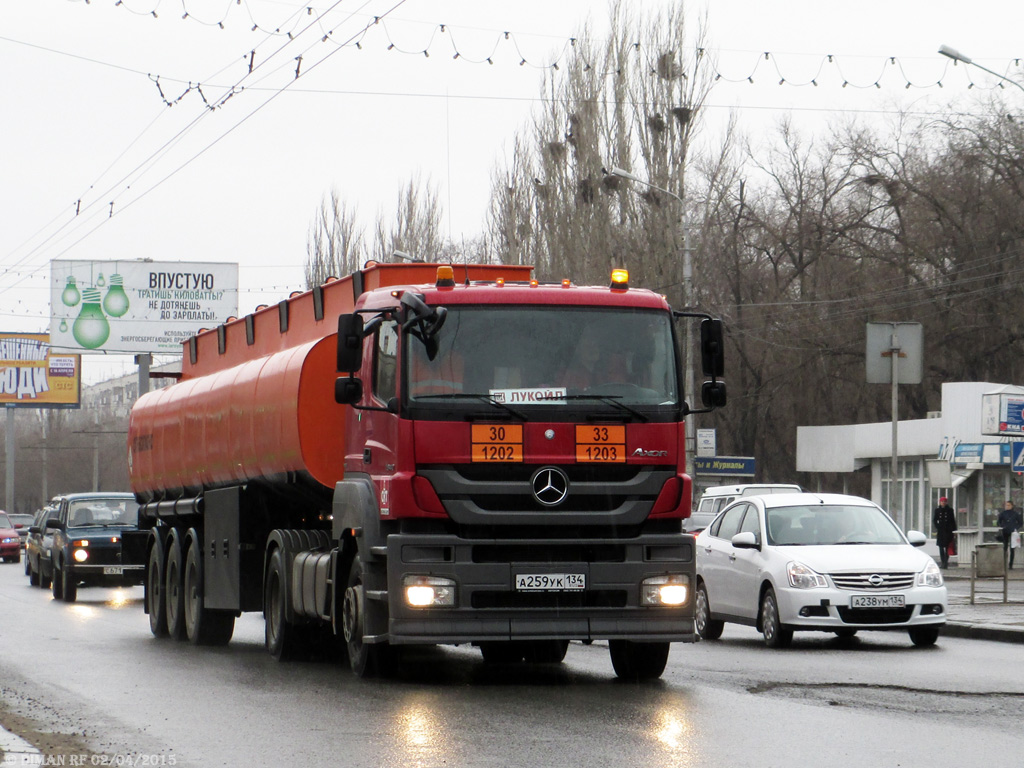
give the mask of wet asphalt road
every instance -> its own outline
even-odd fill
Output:
[[[846,645],[828,635],[798,634],[791,650],[765,650],[753,629],[727,627],[721,642],[674,646],[664,678],[650,685],[623,684],[614,678],[605,645],[572,645],[563,666],[485,666],[475,648],[425,649],[409,654],[397,678],[383,681],[358,680],[341,664],[326,662],[275,663],[263,650],[263,618],[249,613],[237,622],[235,638],[227,648],[205,649],[151,637],[141,605],[142,590],[81,589],[76,605],[53,602],[48,592],[29,586],[21,565],[0,565],[0,694],[8,707],[37,721],[42,729],[84,734],[99,754],[143,765],[215,766],[308,765],[474,768],[481,766],[851,766],[1020,766],[1024,760],[1024,665],[1017,645],[946,637],[930,650],[913,648],[905,633],[869,633]]]

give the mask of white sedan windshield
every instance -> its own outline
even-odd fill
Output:
[[[779,546],[855,544],[903,544],[904,539],[890,517],[878,508],[866,506],[840,505],[809,505],[769,508],[766,513],[769,543]]]

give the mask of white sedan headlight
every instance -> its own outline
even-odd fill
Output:
[[[826,588],[828,586],[827,581],[824,576],[818,573],[801,563],[795,561],[788,563],[787,570],[790,586],[801,589]]]
[[[940,569],[934,561],[929,561],[923,570],[918,573],[916,581],[916,586],[931,587],[939,587],[943,586],[944,582]]]

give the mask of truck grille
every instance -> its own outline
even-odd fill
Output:
[[[890,573],[862,572],[864,573],[833,573],[829,575],[836,587],[844,590],[867,591],[871,592],[904,589],[908,589],[914,585],[915,573],[894,572]]]

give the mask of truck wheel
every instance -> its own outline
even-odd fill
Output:
[[[195,536],[190,543],[186,558],[183,583],[184,587],[184,619],[187,638],[194,645],[225,645],[230,641],[233,631],[235,618],[232,612],[209,610],[204,607],[204,583],[201,544]]]
[[[654,680],[661,676],[666,666],[670,648],[670,642],[638,642],[626,640],[609,640],[609,648],[613,669],[619,678],[634,681]]]
[[[61,578],[60,569],[54,565],[51,581],[52,591],[52,595],[55,600],[62,600],[63,598],[62,579]]]
[[[176,533],[171,536],[167,553],[165,578],[164,583],[164,594],[166,610],[166,619],[169,636],[177,640],[185,639],[184,610],[184,592],[182,580],[183,570],[183,555],[180,537]]]
[[[272,657],[279,661],[291,660],[299,656],[298,640],[294,626],[288,623],[286,618],[285,569],[283,556],[279,548],[272,553],[268,564],[264,600],[265,630],[265,647]]]
[[[66,564],[61,570],[61,585],[62,599],[67,603],[74,603],[77,598],[77,581],[71,569]]]
[[[147,610],[151,632],[154,636],[160,638],[168,636],[168,630],[163,586],[165,577],[164,566],[164,549],[160,537],[155,535],[148,559],[144,592],[144,599]]]
[[[524,642],[524,658],[527,663],[536,664],[560,664],[564,660],[569,644],[569,640],[534,640]]]
[[[354,673],[360,677],[385,676],[390,673],[393,663],[391,656],[391,648],[385,643],[371,644],[362,642],[365,626],[366,604],[364,588],[364,569],[360,556],[356,555],[351,563],[344,593],[342,609],[344,639],[346,643],[350,665]]]

